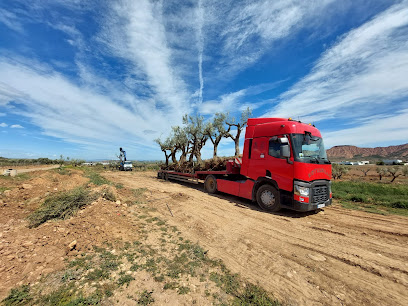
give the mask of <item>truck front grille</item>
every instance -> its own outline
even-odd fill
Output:
[[[320,204],[326,202],[329,198],[328,186],[326,185],[319,185],[321,186],[316,186],[312,188],[312,194],[313,204]]]

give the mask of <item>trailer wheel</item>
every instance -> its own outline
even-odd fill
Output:
[[[280,204],[280,198],[279,193],[276,188],[268,184],[264,185],[262,185],[257,191],[256,197],[258,205],[264,210],[274,212],[279,211],[281,207]]]
[[[217,182],[215,176],[211,175],[208,175],[205,180],[204,185],[205,190],[209,193],[212,194],[216,193],[217,191]]]

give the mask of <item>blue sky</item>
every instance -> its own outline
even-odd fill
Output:
[[[179,1],[110,1],[42,0],[34,1],[6,0],[0,2],[0,156],[15,157],[57,157],[61,154],[74,158],[95,159],[113,159],[121,146],[125,148],[129,159],[150,160],[163,158],[162,153],[152,139],[167,136],[171,126],[181,124],[182,115],[199,113],[210,119],[216,111],[225,111],[236,117],[246,107],[252,107],[254,117],[291,117],[314,123],[322,132],[327,147],[344,144],[372,147],[408,143],[408,1],[354,0],[217,1],[209,0]],[[222,140],[219,149],[219,155],[232,155],[234,151],[231,140]],[[210,141],[203,151],[204,157],[211,157],[212,150]]]

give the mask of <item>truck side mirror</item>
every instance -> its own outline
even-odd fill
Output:
[[[283,138],[279,138],[279,142],[282,144],[288,144],[289,142],[287,137],[281,137]]]
[[[286,158],[290,158],[290,150],[289,145],[281,145],[280,148],[280,156]]]

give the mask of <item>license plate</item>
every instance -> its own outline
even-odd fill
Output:
[[[317,205],[317,208],[321,208],[325,207],[325,204],[321,204]]]

